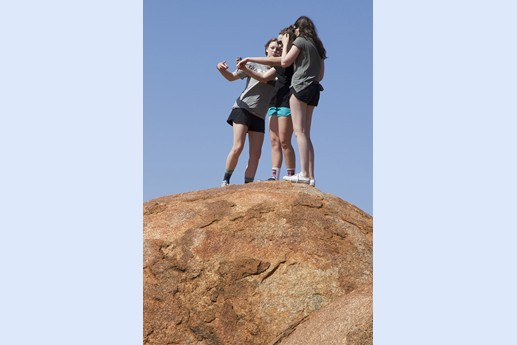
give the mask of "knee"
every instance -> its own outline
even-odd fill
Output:
[[[309,137],[309,133],[306,129],[302,127],[303,128],[296,129],[294,132],[295,136],[298,138],[307,138]]]
[[[282,149],[284,150],[292,148],[291,141],[289,140],[284,139],[286,138],[281,138],[280,142],[281,144]]]
[[[234,155],[238,156],[242,153],[243,147],[242,145],[234,145],[231,150],[231,154]]]

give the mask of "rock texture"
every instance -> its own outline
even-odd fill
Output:
[[[288,337],[277,343],[279,345],[307,345],[311,344],[332,345],[369,345],[373,344],[373,306],[372,285],[368,285],[357,289],[350,293],[339,298],[328,305],[310,315],[306,322],[302,323]]]
[[[144,204],[144,345],[182,344],[235,345],[343,344],[352,345],[372,344],[371,292],[372,278],[372,217],[356,207],[332,195],[324,193],[313,187],[285,182],[257,182],[168,196],[152,200]],[[304,337],[312,341],[303,342]]]

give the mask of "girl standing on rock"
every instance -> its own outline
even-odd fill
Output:
[[[249,62],[254,62],[273,66],[276,71],[276,76],[275,93],[270,102],[268,111],[269,119],[269,130],[271,146],[272,176],[267,180],[279,180],[283,157],[284,157],[288,176],[294,175],[296,162],[294,149],[291,143],[293,128],[289,103],[291,79],[293,74],[293,65],[286,68],[281,67],[281,56],[282,50],[289,50],[291,41],[288,46],[283,45],[279,42],[278,49],[273,57],[247,57],[239,62],[238,67]],[[290,37],[293,37],[294,32],[290,26],[280,31],[278,39],[280,41],[284,34],[290,33]]]
[[[227,157],[225,168],[225,172],[221,187],[226,186],[230,184],[230,179],[237,164],[240,155],[244,147],[247,134],[249,141],[249,158],[245,173],[244,183],[253,182],[257,169],[264,137],[265,127],[265,118],[269,102],[274,91],[274,84],[275,70],[265,65],[249,62],[233,72],[228,71],[228,66],[225,60],[217,64],[217,68],[223,77],[230,81],[247,78],[245,88],[239,97],[235,101],[227,121],[233,128],[233,145]],[[266,56],[273,56],[278,44],[277,39],[270,39],[265,46],[266,52]],[[238,57],[237,63],[241,60]]]
[[[293,25],[295,37],[291,49],[282,51],[281,66],[286,68],[294,64],[294,72],[291,83],[290,106],[294,132],[297,140],[301,169],[299,173],[292,176],[284,176],[283,179],[291,182],[315,185],[314,170],[314,150],[310,135],[312,116],[313,112],[319,101],[320,93],[323,89],[320,84],[324,74],[324,59],[326,59],[326,51],[317,33],[316,28],[312,20],[305,16],[300,16]],[[290,37],[288,33],[281,38],[284,46],[288,45]]]

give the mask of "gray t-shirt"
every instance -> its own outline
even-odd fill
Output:
[[[241,69],[237,72],[241,79],[248,78],[245,89],[236,100],[232,108],[242,108],[263,119],[265,119],[271,97],[272,97],[275,89],[274,86],[274,80],[267,83],[262,83],[253,78],[247,76]],[[260,73],[265,73],[271,68],[261,64],[249,62],[245,65],[250,69]]]
[[[310,39],[300,36],[295,39],[293,43],[300,51],[300,52],[294,63],[294,73],[292,79],[291,85],[297,93],[304,89],[313,82],[319,82],[319,78],[322,65],[322,60],[313,41]]]

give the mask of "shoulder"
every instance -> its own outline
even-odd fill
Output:
[[[298,36],[293,42],[294,45],[301,46],[305,45],[309,43],[309,40],[306,38],[302,36]]]

